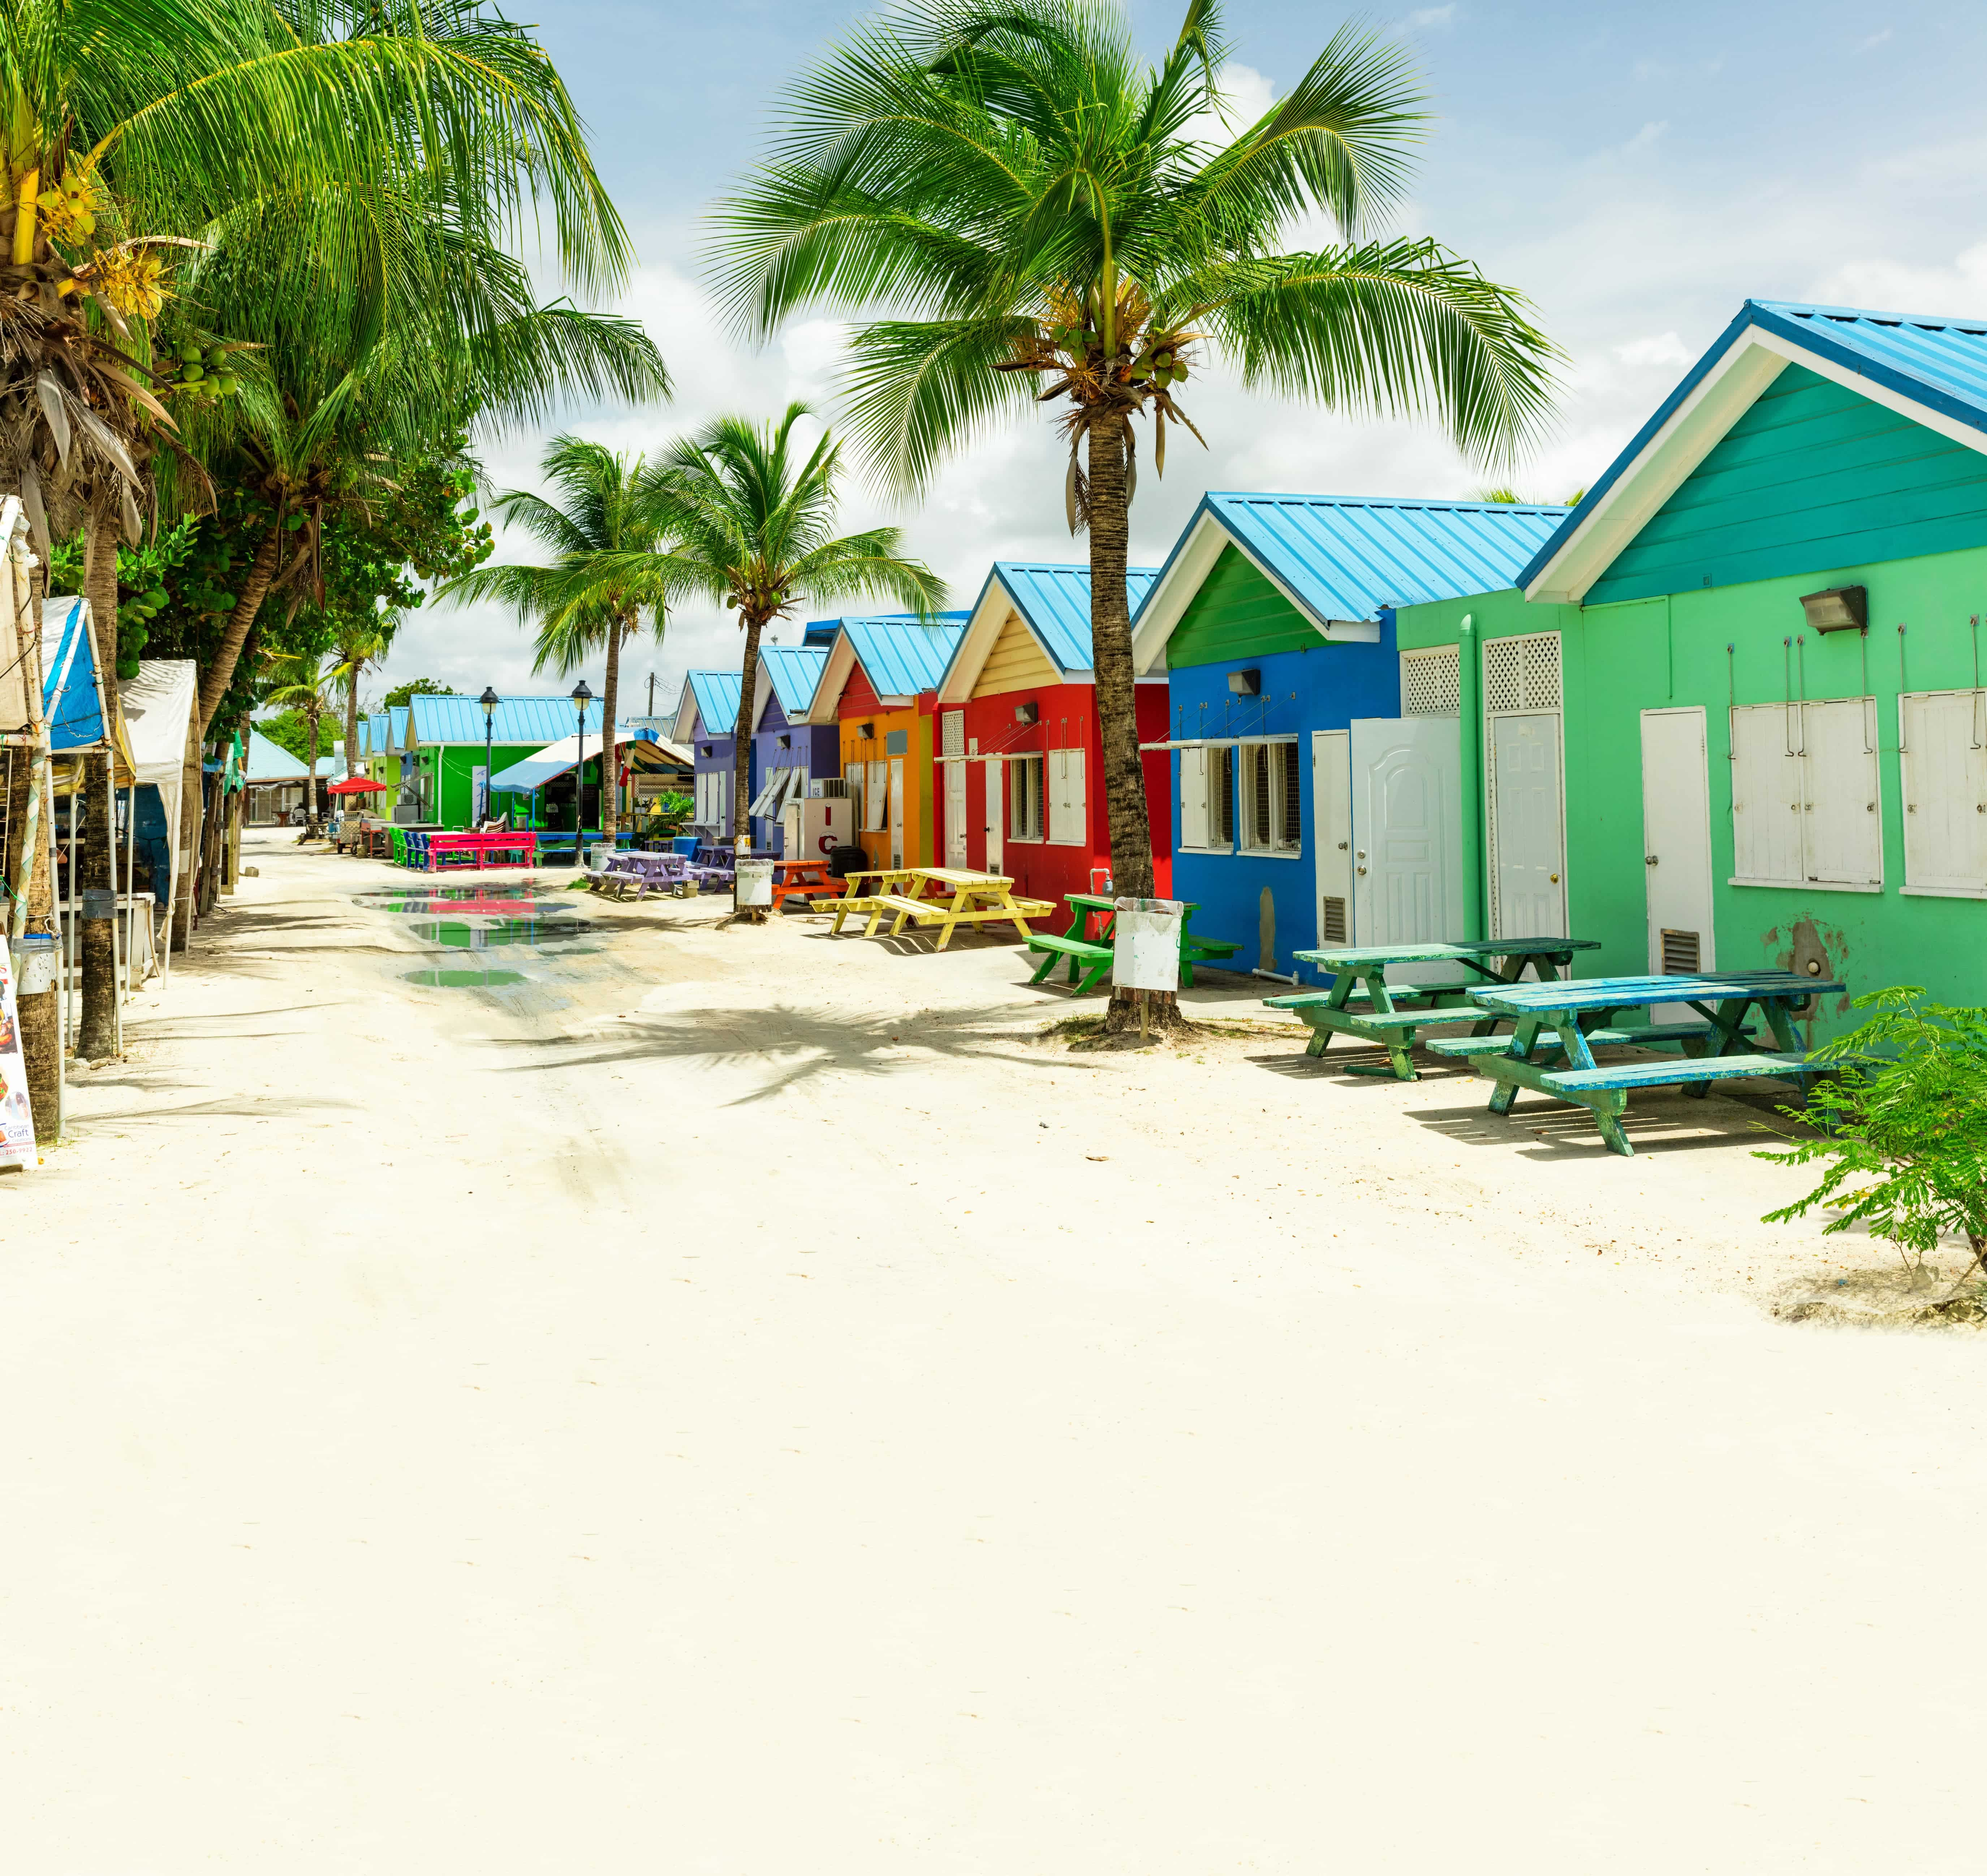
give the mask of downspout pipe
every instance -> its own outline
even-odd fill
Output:
[[[1466,939],[1480,940],[1488,937],[1484,876],[1483,774],[1480,660],[1473,615],[1465,614],[1459,626],[1458,657],[1462,826],[1461,865]]]

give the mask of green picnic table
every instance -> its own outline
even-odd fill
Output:
[[[1597,979],[1476,989],[1471,997],[1486,1013],[1516,1023],[1513,1034],[1475,1046],[1462,1038],[1429,1044],[1431,1052],[1472,1058],[1477,1071],[1495,1080],[1489,1111],[1508,1115],[1521,1088],[1592,1109],[1603,1139],[1613,1152],[1632,1157],[1633,1149],[1621,1125],[1629,1091],[1651,1086],[1682,1085],[1690,1095],[1702,1098],[1713,1081],[1764,1076],[1807,1080],[1813,1073],[1793,1026],[1791,1007],[1814,996],[1843,993],[1844,984],[1784,971],[1768,971]],[[1597,1043],[1678,1042],[1684,1058],[1599,1065],[1591,1051]],[[1688,1004],[1701,1021],[1625,1030],[1611,1026],[1618,1012],[1679,1002]],[[1769,1028],[1776,1047],[1773,1052],[1753,1052],[1747,1018],[1755,1008]]]
[[[1115,899],[1100,895],[1073,893],[1064,896],[1075,912],[1071,926],[1061,935],[1034,933],[1027,939],[1027,948],[1044,953],[1044,960],[1030,980],[1037,985],[1048,979],[1059,961],[1068,960],[1068,980],[1081,997],[1110,972],[1115,953],[1111,936],[1115,914]],[[1239,943],[1197,938],[1191,934],[1191,919],[1198,903],[1182,902],[1180,983],[1182,988],[1193,988],[1194,963],[1223,960],[1241,949]],[[1086,930],[1092,914],[1101,916],[1103,926],[1095,939]]]
[[[1330,989],[1265,998],[1267,1007],[1295,1011],[1314,1031],[1305,1052],[1322,1057],[1335,1033],[1385,1049],[1389,1066],[1348,1065],[1349,1072],[1419,1078],[1410,1054],[1417,1030],[1482,1017],[1470,998],[1482,985],[1465,978],[1436,985],[1388,985],[1386,967],[1452,962],[1490,985],[1516,983],[1529,965],[1540,979],[1556,979],[1577,950],[1598,948],[1599,941],[1557,936],[1378,945],[1299,951],[1294,955],[1334,976]],[[1473,1033],[1487,1036],[1494,1024],[1479,1019]]]

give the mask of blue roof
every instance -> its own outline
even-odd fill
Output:
[[[827,661],[828,652],[825,643],[811,643],[799,646],[763,646],[760,653],[780,706],[789,719],[797,718],[807,710]]]
[[[245,781],[258,784],[282,781],[302,782],[307,773],[305,759],[294,754],[251,725],[243,771]],[[332,773],[333,758],[322,754],[317,760],[316,774],[327,777]]]
[[[51,749],[58,752],[91,747],[102,741],[106,734],[102,700],[99,693],[89,609],[83,598],[51,597],[43,602],[42,651],[43,679],[42,712],[49,729]]]
[[[495,744],[539,747],[574,732],[576,711],[569,696],[503,697],[491,716],[489,737]],[[453,695],[417,695],[410,700],[414,741],[420,744],[483,744],[486,738],[484,714],[477,697]],[[589,733],[598,733],[602,722],[602,702],[596,698],[588,704],[585,727]]]
[[[1749,299],[1715,342],[1597,481],[1582,501],[1521,569],[1515,583],[1527,589],[1597,511],[1600,501],[1642,454],[1677,410],[1727,353],[1752,328],[1786,339],[1858,376],[1976,431],[1987,433],[1987,319],[1928,317],[1834,306]]]
[[[842,623],[838,619],[808,622],[804,629],[802,642],[803,646],[825,648],[831,646]]]
[[[1202,514],[1211,514],[1317,623],[1372,621],[1385,609],[1510,588],[1528,560],[1570,511],[1564,505],[1211,492],[1168,559],[1160,585],[1196,530]]]
[[[694,697],[703,735],[729,735],[734,732],[739,710],[742,683],[742,672],[690,671],[685,677]]]
[[[388,713],[381,711],[369,714],[362,720],[361,737],[363,753],[368,757],[377,757],[385,754],[390,727]]]
[[[936,687],[963,635],[967,612],[957,612],[933,615],[934,623],[923,623],[909,614],[844,619],[841,624],[869,682],[879,697],[912,696]]]
[[[997,580],[1042,640],[1054,662],[1063,670],[1092,669],[1090,571],[1088,565],[1013,562],[995,563],[988,579],[990,585]],[[1131,569],[1126,576],[1128,601],[1135,616],[1159,575],[1159,569]]]

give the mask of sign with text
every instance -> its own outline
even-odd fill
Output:
[[[38,1154],[19,1031],[15,979],[9,947],[0,941],[0,1166],[18,1165],[32,1170],[38,1166]]]

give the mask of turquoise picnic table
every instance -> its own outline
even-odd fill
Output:
[[[1334,976],[1329,990],[1290,994],[1263,999],[1266,1007],[1294,1011],[1314,1031],[1306,1053],[1321,1057],[1336,1034],[1386,1050],[1388,1065],[1348,1065],[1350,1072],[1418,1079],[1410,1054],[1418,1029],[1476,1019],[1474,1034],[1486,1037],[1495,1025],[1470,1001],[1473,992],[1485,984],[1515,984],[1529,967],[1541,979],[1551,980],[1568,967],[1575,951],[1597,948],[1598,940],[1553,936],[1375,945],[1297,951],[1294,957]],[[1450,963],[1476,976],[1429,985],[1388,984],[1385,975],[1388,966],[1419,966]]]
[[[1521,1088],[1593,1110],[1601,1137],[1612,1151],[1627,1156],[1634,1152],[1621,1123],[1630,1091],[1651,1086],[1682,1085],[1689,1095],[1702,1098],[1714,1081],[1760,1076],[1790,1078],[1804,1083],[1813,1073],[1793,1024],[1793,1009],[1813,997],[1843,993],[1844,984],[1785,971],[1770,971],[1595,979],[1476,989],[1472,999],[1487,1013],[1516,1025],[1509,1038],[1431,1041],[1430,1052],[1473,1059],[1476,1071],[1496,1081],[1489,1105],[1492,1112],[1508,1115]],[[1596,1044],[1674,1044],[1684,1052],[1678,1058],[1599,1065],[1591,1051]],[[1700,1020],[1623,1030],[1613,1024],[1619,1012],[1685,1003]],[[1773,1034],[1774,1051],[1754,1052],[1748,1019],[1756,1010]]]
[[[1047,980],[1059,962],[1068,961],[1068,977],[1078,997],[1085,994],[1111,971],[1115,954],[1112,933],[1117,903],[1112,896],[1071,892],[1064,896],[1075,913],[1071,925],[1063,934],[1031,933],[1027,948],[1044,953],[1044,960],[1030,980],[1035,985]],[[1194,987],[1193,964],[1231,957],[1240,947],[1239,943],[1196,937],[1189,928],[1198,902],[1183,902],[1180,938],[1180,984],[1183,989]],[[1092,916],[1101,918],[1101,927],[1094,937],[1087,930]]]

